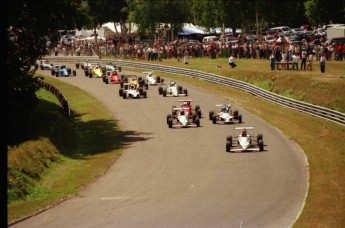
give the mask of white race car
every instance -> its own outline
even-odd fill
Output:
[[[226,124],[229,123],[235,123],[236,120],[238,123],[242,123],[242,115],[238,113],[238,110],[232,110],[232,108],[231,104],[217,104],[214,106],[219,107],[220,107],[220,110],[218,111],[210,111],[209,114],[209,120],[212,120],[213,124],[215,124],[218,122]]]
[[[167,117],[167,123],[169,128],[180,128],[195,127],[199,127],[200,125],[200,121],[199,117],[195,114],[191,115],[189,114],[187,108],[182,108],[184,107],[179,108],[173,107],[172,110],[173,114],[168,114]]]
[[[146,74],[145,80],[146,84],[151,85],[155,85],[160,84],[164,82],[164,79],[159,76],[154,75],[153,72],[143,72],[141,73]]]
[[[133,98],[147,98],[147,93],[142,86],[140,86],[138,79],[139,78],[135,76],[131,76],[129,81],[129,79],[127,78],[125,83],[122,83],[122,86],[124,86],[119,89],[119,96],[121,96],[124,98],[122,99]]]
[[[252,135],[247,131],[249,130],[253,132],[254,132],[254,127],[236,127],[235,130],[239,130],[240,132],[236,138],[234,139],[231,135],[226,137],[226,152],[238,152],[259,151],[264,151],[264,148],[263,135],[258,133],[256,137],[252,137]]]
[[[162,95],[164,96],[162,97],[173,97],[184,96],[188,96],[188,92],[187,89],[183,89],[183,87],[182,86],[178,86],[174,81],[171,81],[168,85],[160,86],[158,89],[159,94]]]

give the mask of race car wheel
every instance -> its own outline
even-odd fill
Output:
[[[167,124],[169,124],[169,119],[172,119],[172,115],[170,114],[168,114],[166,118]]]
[[[146,98],[147,98],[147,92],[145,91],[143,91],[143,97]]]
[[[160,76],[157,76],[156,79],[157,83],[160,83]]]
[[[146,82],[145,84],[145,88],[147,91],[148,87],[148,84]]]
[[[238,115],[238,110],[234,110],[233,112],[233,116],[237,117]]]
[[[169,119],[168,120],[168,124],[169,128],[172,128],[173,126],[173,122],[171,118]]]
[[[162,87],[158,87],[159,96],[160,95],[164,94],[163,93],[163,88]]]
[[[182,86],[178,86],[178,93],[182,93],[183,87]]]
[[[200,119],[198,118],[196,118],[195,121],[197,127],[200,127]]]
[[[76,63],[76,69],[79,69],[80,64],[78,63]]]
[[[163,83],[164,82],[164,78],[161,78],[160,83]]]
[[[109,84],[109,82],[108,78],[105,78],[104,82],[105,80],[105,84]]]
[[[85,70],[84,69],[84,64],[81,64],[81,69]]]
[[[226,152],[231,152],[232,142],[233,141],[227,141],[226,144]]]
[[[209,111],[209,120],[212,120],[213,118],[214,111]]]
[[[167,96],[167,92],[165,91],[163,91],[163,97],[166,97]]]
[[[67,71],[68,75],[71,75],[72,72],[70,68],[67,68]]]
[[[184,89],[184,92],[185,96],[188,96],[188,90],[186,89]]]
[[[59,77],[59,71],[57,71],[56,73],[55,71],[55,76],[58,77]]]
[[[127,90],[128,90],[128,86],[129,87],[127,83],[125,86],[124,84],[124,89]]]
[[[73,70],[73,76],[74,76],[78,75],[76,74],[76,70]]]
[[[90,77],[88,78],[92,78],[93,76],[92,72],[89,72],[88,76]]]
[[[226,141],[228,141],[232,142],[232,136],[227,136],[226,139]]]
[[[144,82],[143,78],[140,76],[138,77],[138,81],[143,81]]]
[[[44,70],[44,66],[42,64],[40,67],[41,70]]]
[[[213,124],[216,124],[217,123],[217,119],[216,115],[213,115],[212,120]]]
[[[53,68],[51,71],[51,75],[54,76],[55,74],[55,70]]]
[[[119,91],[119,96],[123,97],[121,96],[123,96],[123,92],[124,92],[122,88],[120,88]]]
[[[124,86],[124,82],[122,81],[120,81],[120,88],[123,88]]]
[[[264,144],[262,139],[260,139],[259,141],[258,139],[258,143],[259,149],[260,151],[264,151]]]
[[[87,70],[86,71],[85,69],[84,73],[87,78],[89,73]]]
[[[202,114],[200,109],[199,108],[196,112],[199,118],[201,118]]]
[[[258,134],[257,137],[257,141],[262,140],[263,139],[263,135],[262,134]]]
[[[125,91],[122,96],[124,100],[125,99],[127,98],[127,93]]]
[[[242,115],[240,113],[238,116],[238,122],[241,123],[242,123]]]

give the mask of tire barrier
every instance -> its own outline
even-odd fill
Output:
[[[73,122],[74,120],[71,109],[67,100],[60,90],[57,89],[57,88],[50,84],[45,82],[41,79],[39,80],[38,80],[40,87],[50,92],[55,95],[59,102],[62,108],[63,113],[65,117],[66,117],[68,121]]]

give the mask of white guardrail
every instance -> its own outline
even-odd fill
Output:
[[[86,59],[93,63],[111,62],[118,66],[145,69],[153,71],[159,71],[172,74],[182,75],[214,83],[233,87],[249,93],[273,103],[315,116],[340,124],[345,126],[345,114],[341,112],[319,106],[296,100],[279,95],[242,81],[210,73],[194,70],[182,68],[147,63],[128,61],[119,60],[99,59],[98,56],[46,56],[50,61],[82,63]]]

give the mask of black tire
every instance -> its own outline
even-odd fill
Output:
[[[201,110],[199,108],[196,112],[198,117],[201,118],[202,116]]]
[[[213,125],[214,124],[218,123],[217,122],[217,116],[214,114],[212,118]]]
[[[122,99],[127,99],[127,93],[125,91],[122,96],[124,98]]]
[[[140,76],[138,77],[138,81],[140,81],[144,82],[143,78]]]
[[[226,141],[226,152],[231,152],[232,142],[233,141]]]
[[[209,111],[209,120],[212,120],[213,118],[214,111]]]
[[[59,71],[56,71],[55,74],[56,77],[59,77]]]
[[[166,121],[168,125],[169,123],[169,119],[172,119],[172,115],[170,114],[168,114],[166,118]]]
[[[226,141],[231,141],[232,143],[232,136],[227,136],[226,139]]]
[[[157,76],[156,78],[156,82],[159,83],[160,83],[160,76]]]
[[[233,112],[233,116],[236,118],[238,115],[238,110],[234,110]]]
[[[184,89],[184,92],[185,96],[188,96],[188,90],[186,89]]]
[[[120,88],[123,88],[124,86],[124,82],[122,81],[120,81]]]
[[[55,70],[53,68],[51,71],[51,75],[54,76],[55,74]]]
[[[148,84],[146,82],[145,84],[145,88],[147,91],[148,87]]]
[[[79,69],[80,65],[79,63],[76,63],[76,69]]]
[[[81,69],[85,70],[84,69],[84,64],[81,64]]]
[[[124,87],[125,90],[128,90],[129,86],[128,84],[125,84]]]
[[[88,70],[84,70],[84,73],[87,78],[89,74]]]
[[[183,89],[183,87],[182,86],[178,86],[178,93],[182,93]]]
[[[173,120],[171,118],[168,120],[168,124],[169,128],[173,128]]]
[[[44,66],[42,64],[40,67],[41,70],[44,70]]]
[[[167,93],[165,89],[163,92],[163,97],[166,97],[167,95]]]
[[[163,93],[163,88],[161,86],[159,87],[158,88],[159,95],[162,95]]]
[[[259,151],[264,151],[264,144],[262,139],[258,140]]]
[[[76,71],[77,70],[73,70],[73,76],[77,76]]]
[[[69,76],[70,74],[71,76],[72,72],[71,68],[67,68],[67,72]]]
[[[92,78],[93,76],[92,72],[89,72],[88,76],[90,77],[88,78]]]
[[[263,135],[262,134],[258,134],[257,137],[257,141],[262,140],[263,140]]]
[[[240,113],[238,116],[238,123],[242,123],[242,115]]]
[[[200,119],[197,117],[196,116],[195,122],[197,127],[200,127]]]
[[[122,88],[120,88],[119,91],[119,96],[122,97],[124,92]]]
[[[109,84],[109,82],[108,78],[105,78],[105,84]]]
[[[147,92],[145,91],[143,91],[143,97],[146,98],[147,98]]]

